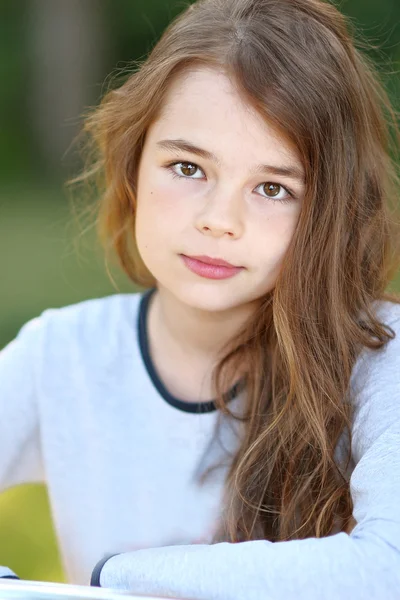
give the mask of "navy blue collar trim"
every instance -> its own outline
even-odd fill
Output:
[[[147,371],[155,387],[164,400],[172,406],[182,411],[190,413],[208,413],[218,410],[214,400],[202,402],[190,402],[179,399],[173,396],[166,388],[157,373],[151,358],[149,349],[147,323],[147,319],[149,303],[151,297],[157,288],[151,288],[142,294],[139,307],[138,316],[138,331],[139,345],[142,358]],[[234,399],[244,387],[245,383],[244,378],[235,384],[227,394],[227,400],[230,401]]]

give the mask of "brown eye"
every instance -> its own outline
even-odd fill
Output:
[[[181,163],[182,166],[180,167],[182,174],[188,177],[193,175],[196,173],[197,167],[197,166],[191,163],[183,163],[185,162]]]
[[[203,171],[199,166],[194,163],[181,161],[168,164],[165,168],[169,170],[174,178],[178,178],[182,180],[202,179],[205,175]]]
[[[292,201],[296,199],[295,194],[280,184],[272,182],[268,182],[256,186],[261,190],[262,190],[261,194],[263,198],[267,198],[277,202],[287,203]],[[280,195],[283,191],[284,196]]]
[[[270,197],[274,197],[278,195],[281,188],[281,186],[277,184],[271,183],[267,183],[263,186],[266,194],[270,196]]]

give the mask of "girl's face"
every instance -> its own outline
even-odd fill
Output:
[[[207,311],[231,309],[259,299],[274,287],[281,263],[296,227],[305,190],[303,168],[296,150],[278,134],[248,105],[243,102],[225,74],[209,69],[198,69],[177,80],[170,87],[162,113],[148,130],[139,167],[137,194],[136,238],[139,251],[146,266],[159,283],[187,305]],[[242,268],[235,276],[225,279],[209,279],[192,272],[185,264],[181,255],[202,255],[222,259]],[[278,174],[278,168],[294,172]]]

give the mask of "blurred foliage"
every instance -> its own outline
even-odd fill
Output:
[[[13,338],[22,324],[46,308],[61,306],[116,292],[106,273],[102,253],[96,245],[94,229],[90,229],[80,238],[61,181],[40,164],[27,104],[32,59],[28,44],[30,0],[0,1],[0,162],[2,166],[0,185],[0,231],[2,266],[2,293],[0,301],[3,317],[0,322],[0,348]],[[14,569],[22,578],[55,581],[62,581],[64,577],[51,520],[51,514],[45,487],[29,485],[8,490],[0,496],[0,563]],[[93,4],[94,9],[101,12],[109,42],[108,51],[104,60],[102,79],[96,83],[99,98],[113,77],[128,68],[131,61],[143,58],[155,43],[163,29],[182,8],[191,2],[183,0],[82,0]],[[395,107],[400,106],[400,2],[396,0],[342,0],[340,9],[351,18],[357,30],[374,46],[368,52],[379,66]],[[114,275],[120,291],[136,291],[123,275],[115,270]],[[393,287],[400,291],[400,274]]]
[[[38,171],[37,155],[27,102],[29,97],[29,84],[32,59],[29,44],[30,34],[29,8],[32,0],[18,0],[14,2],[3,0],[0,4],[0,76],[1,80],[0,107],[0,159],[2,166],[2,178],[14,180],[22,172],[33,175]],[[99,99],[107,81],[129,66],[130,62],[144,57],[154,44],[165,27],[185,6],[191,4],[190,0],[118,0],[118,4],[110,0],[84,0],[93,5],[95,10],[100,13],[106,27],[110,45],[103,67],[103,75],[97,83]],[[366,38],[374,47],[367,51],[381,67],[381,72],[398,71],[400,63],[400,2],[396,0],[343,0],[337,3],[343,12],[349,16],[358,33]],[[387,78],[387,85],[393,101],[399,106],[400,78],[398,73]]]

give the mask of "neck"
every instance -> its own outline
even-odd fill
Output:
[[[253,302],[223,311],[207,311],[189,306],[181,301],[168,290],[158,284],[157,289],[152,298],[149,308],[149,321],[155,326],[150,328],[157,333],[158,342],[169,348],[171,352],[182,354],[200,362],[207,362],[218,357],[221,351],[230,340],[237,334],[254,311],[258,302]]]

